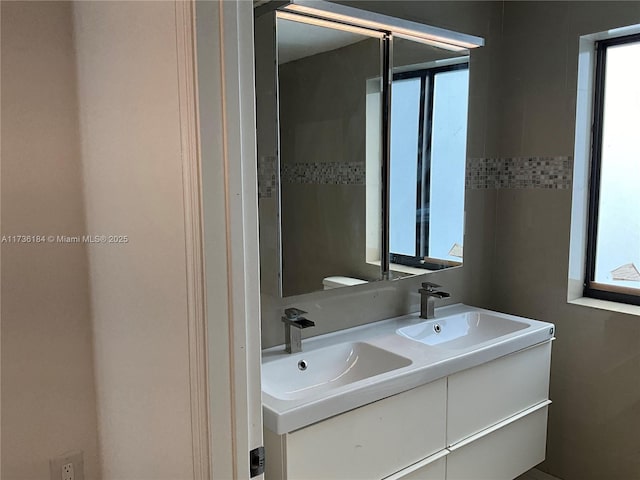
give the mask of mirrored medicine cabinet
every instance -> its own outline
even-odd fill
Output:
[[[283,297],[430,272],[463,264],[464,199],[470,49],[483,45],[480,38],[319,0],[298,0],[256,10],[255,31],[259,206],[262,291]]]

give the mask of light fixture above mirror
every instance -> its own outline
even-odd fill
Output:
[[[483,46],[485,42],[482,38],[415,22],[321,0],[291,0],[288,4],[284,5],[282,9],[310,16],[385,32],[389,32],[396,36],[419,42],[423,42],[437,47],[455,51],[459,51]]]

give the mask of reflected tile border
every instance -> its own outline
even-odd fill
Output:
[[[276,156],[263,156],[258,161],[258,170],[257,174],[258,184],[258,198],[272,198],[275,194],[277,181],[276,162]]]
[[[467,160],[465,184],[467,189],[570,189],[572,184],[572,174],[573,160],[571,156],[533,157],[493,158],[471,158]]]
[[[299,162],[301,163],[285,164],[281,165],[281,183],[312,184],[328,184],[351,185],[364,185],[366,180],[366,173],[365,162]]]

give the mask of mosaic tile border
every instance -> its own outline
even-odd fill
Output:
[[[467,160],[465,184],[467,189],[571,189],[573,161],[571,156],[555,156],[553,157],[526,157],[504,158],[473,158]]]
[[[258,162],[258,170],[257,174],[258,178],[258,198],[272,198],[276,192],[277,177],[276,166],[276,157],[272,156],[266,156],[260,158]]]
[[[571,156],[557,156],[553,157],[475,158],[467,159],[465,185],[469,189],[571,189],[573,160]],[[282,183],[315,184],[365,185],[366,180],[366,171],[365,162],[302,162],[282,165],[281,178]],[[258,163],[258,198],[271,198],[275,195],[277,183],[276,157],[261,157]]]
[[[302,163],[287,164],[281,165],[281,183],[315,184],[364,185],[366,180],[366,171],[365,162],[300,162]]]

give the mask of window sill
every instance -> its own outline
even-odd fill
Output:
[[[586,297],[580,297],[573,300],[568,300],[568,303],[571,304],[604,310],[626,314],[631,315],[640,316],[640,306],[632,305],[597,299]]]
[[[413,275],[419,275],[433,272],[433,270],[418,268],[400,264],[390,263],[390,269],[392,272],[408,274]]]
[[[422,269],[394,263],[390,263],[390,269],[392,272],[401,273],[409,275],[420,275],[433,272],[435,270]],[[367,263],[371,265],[375,265],[379,267],[382,263],[379,261],[368,261]]]

